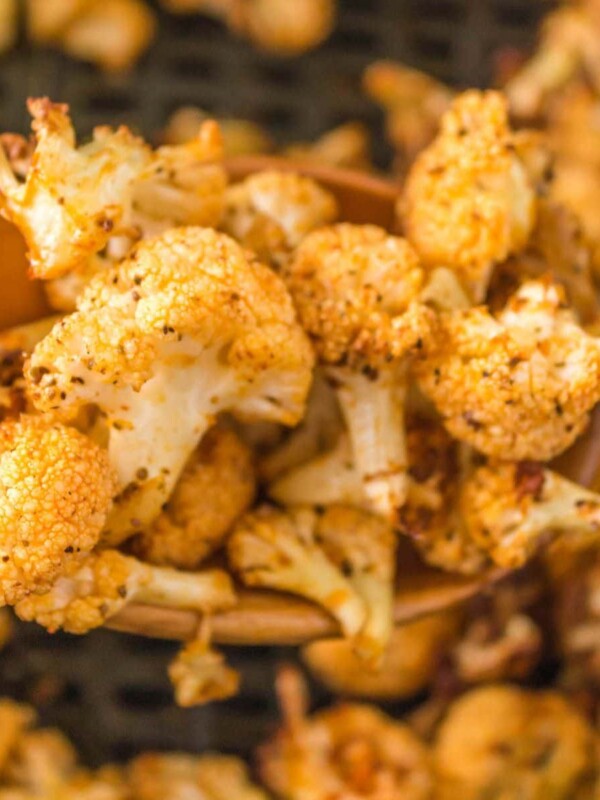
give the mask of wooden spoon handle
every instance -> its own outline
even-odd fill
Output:
[[[215,643],[231,645],[301,645],[317,639],[339,635],[339,628],[334,619],[317,606],[289,595],[272,592],[241,590],[238,606],[213,616],[211,628]],[[501,577],[504,573],[498,570],[471,579],[435,573],[437,580],[430,580],[434,571],[427,571],[404,580],[397,594],[395,608],[395,622],[400,624],[464,601]],[[193,638],[198,629],[199,617],[195,612],[183,611],[133,604],[108,621],[106,626],[114,630],[155,638],[186,640]]]

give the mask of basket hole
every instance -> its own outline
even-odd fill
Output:
[[[464,15],[464,4],[459,4],[451,0],[409,0],[409,12],[415,19],[440,22],[451,22],[460,21]]]
[[[215,65],[207,59],[199,57],[195,55],[180,55],[169,58],[169,67],[174,72],[177,77],[192,77],[209,78],[215,75]]]
[[[135,102],[130,94],[113,89],[107,89],[88,95],[88,106],[90,110],[101,112],[108,115],[112,113],[122,113],[131,109],[135,106]]]
[[[433,60],[446,60],[450,58],[451,54],[451,44],[448,40],[437,37],[426,36],[422,34],[418,34],[414,36],[413,44],[414,50],[423,58]]]
[[[259,123],[271,127],[278,129],[287,128],[291,127],[294,120],[294,112],[288,109],[281,107],[272,107],[258,110],[256,115]]]
[[[376,52],[377,40],[375,36],[370,32],[352,27],[354,28],[342,28],[335,31],[330,39],[330,44],[339,49],[358,51],[366,51],[370,53]]]
[[[540,10],[536,8],[536,3],[513,3],[507,4],[503,3],[498,5],[495,9],[495,16],[497,21],[502,24],[518,29],[522,27],[529,27],[536,24],[540,15]]]
[[[132,710],[144,710],[153,711],[172,706],[173,700],[171,691],[163,688],[157,687],[126,686],[119,689],[117,695],[120,704]]]
[[[298,76],[297,71],[292,68],[282,64],[261,64],[259,67],[259,77],[268,83],[274,84],[278,86],[288,86],[295,85],[298,81]]]

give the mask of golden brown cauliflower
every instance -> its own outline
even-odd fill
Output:
[[[217,117],[217,121],[222,134],[224,155],[231,156],[266,153],[274,148],[267,132],[258,124],[246,119]],[[183,106],[175,111],[169,118],[162,135],[166,144],[175,145],[184,144],[196,136],[203,123],[213,118],[200,108],[193,106]]]
[[[207,14],[223,21],[237,34],[249,39],[260,48],[276,54],[288,56],[297,55],[320,44],[331,32],[335,20],[336,0],[296,0],[291,6],[287,0],[204,0],[160,0],[169,11],[184,13],[197,12]]]
[[[368,129],[361,122],[348,122],[328,131],[315,140],[307,142],[296,142],[284,148],[283,153],[286,157],[312,163],[357,170],[373,170],[370,154],[370,145]]]
[[[168,674],[175,691],[175,698],[178,705],[186,708],[200,705],[217,700],[223,700],[238,694],[240,682],[240,676],[238,672],[227,665],[222,653],[212,648],[205,638],[201,636],[185,644],[170,664],[168,670]]]
[[[568,301],[576,313],[582,325],[588,325],[599,319],[600,301],[594,282],[596,259],[592,242],[585,235],[580,221],[568,207],[545,198],[539,198],[537,220],[527,249],[497,267],[491,283],[488,299],[491,310],[499,310],[525,280],[550,275],[552,279],[564,287]]]
[[[449,645],[458,635],[457,626],[460,615],[453,609],[421,618],[413,622],[397,626],[392,632],[388,648],[379,667],[375,670],[365,669],[363,660],[354,653],[352,643],[342,640],[331,640],[315,641],[304,648],[302,652],[303,661],[318,679],[331,691],[348,696],[381,700],[389,700],[412,697],[430,685],[440,665],[443,656]]]
[[[506,104],[501,95],[495,92],[482,93],[474,90],[460,95],[442,118],[441,131],[434,141],[413,163],[398,208],[408,238],[427,268],[446,266],[453,269],[474,301],[478,302],[484,299],[493,266],[524,246],[535,222],[535,194],[525,167],[518,155],[515,140],[508,123]]]
[[[4,53],[11,48],[17,39],[18,31],[18,17],[19,7],[18,0],[1,0],[0,5],[0,52]]]
[[[82,634],[102,625],[129,604],[134,602],[162,607],[185,609],[206,613],[231,607],[235,604],[236,599],[231,580],[226,572],[218,569],[189,573],[165,567],[154,567],[114,550],[107,549],[92,553],[80,564],[71,564],[45,594],[27,595],[14,606],[17,614],[23,621],[35,621],[51,632],[61,629],[73,634]]]
[[[571,800],[589,798],[595,772],[597,740],[593,730],[586,720],[557,693],[550,691],[536,693],[507,685],[490,685],[470,692],[453,703],[437,733],[434,748],[434,762],[440,800],[478,800],[495,797],[505,800]]]
[[[266,793],[251,781],[248,769],[242,761],[234,757],[208,753],[200,756],[181,753],[155,753],[149,752],[135,758],[127,767],[128,782],[135,800],[164,800],[168,797],[189,800],[268,800]]]
[[[560,533],[576,548],[580,549],[590,544],[596,544],[600,538],[600,495],[585,489],[537,463],[522,462],[518,464],[510,463],[496,463],[477,468],[462,487],[460,502],[462,517],[471,537],[498,565],[512,568],[520,566],[545,542]]]
[[[25,597],[48,590],[55,579],[71,566],[76,567],[98,542],[110,508],[115,485],[114,478],[106,453],[80,433],[44,417],[22,416],[19,420],[7,419],[0,426],[0,605],[13,604]]]
[[[251,506],[255,494],[256,482],[252,452],[232,430],[217,426],[207,432],[186,466],[162,512],[149,529],[135,537],[132,546],[137,556],[152,564],[173,566],[184,569],[194,569],[211,553],[221,546],[236,520]]]
[[[32,116],[36,145],[30,168],[24,181],[20,181],[14,173],[4,152],[0,146],[0,191],[3,195],[2,214],[18,227],[27,242],[33,276],[40,278],[53,278],[77,268],[105,246],[130,204],[133,184],[150,162],[150,149],[124,127],[114,131],[105,127],[95,129],[92,142],[76,148],[75,134],[65,105],[51,103],[47,98],[29,100],[28,107]]]
[[[36,717],[35,711],[27,706],[21,705],[9,699],[3,698],[0,702],[0,772],[4,772],[10,761],[15,748],[22,735],[33,723]]]
[[[376,226],[341,224],[313,232],[303,241],[286,271],[286,281],[296,305],[301,322],[312,342],[338,397],[349,433],[354,459],[372,509],[392,519],[406,498],[406,453],[404,427],[405,363],[409,353],[420,348],[430,325],[432,311],[417,301],[424,275],[414,252],[405,240],[392,236]]]
[[[284,512],[268,506],[262,506],[251,513],[245,515],[237,524],[228,540],[228,563],[246,585],[272,588],[302,596],[320,605],[337,620],[345,636],[354,637],[362,630],[367,617],[365,604],[352,582],[336,564],[328,558],[321,543],[321,516],[312,510],[298,508]]]
[[[567,448],[584,429],[589,419],[589,412],[600,398],[600,342],[585,333],[576,322],[572,310],[567,306],[562,288],[547,281],[529,281],[522,286],[502,311],[493,316],[483,306],[442,316],[434,336],[427,342],[426,353],[415,367],[420,387],[436,406],[448,431],[456,438],[471,445],[487,455],[508,460],[549,460]]]
[[[393,720],[375,708],[364,705],[346,704],[326,709],[308,717],[298,675],[290,669],[280,672],[278,684],[284,719],[283,726],[272,740],[259,750],[260,775],[268,788],[286,800],[326,800],[333,797],[378,800],[431,800],[433,785],[429,755],[425,746],[407,725]]]
[[[313,356],[282,281],[266,266],[248,260],[243,250],[230,238],[207,228],[176,228],[141,244],[119,267],[95,277],[78,302],[78,311],[64,319],[35,349],[26,371],[36,407],[72,419],[84,405],[96,404],[109,425],[109,456],[118,473],[120,495],[108,525],[107,539],[116,543],[149,525],[157,517],[199,441],[221,411],[229,411],[243,419],[263,419],[294,426],[302,416],[312,374]]]
[[[338,216],[338,207],[334,196],[312,179],[293,172],[264,171],[253,174],[243,181],[228,188],[225,195],[225,212],[221,225],[222,229],[246,247],[255,251],[261,260],[276,267],[282,267],[305,236],[315,229],[334,222]]]

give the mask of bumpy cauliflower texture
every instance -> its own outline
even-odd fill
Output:
[[[525,245],[535,220],[535,197],[525,166],[518,157],[514,140],[508,124],[506,104],[499,93],[470,91],[459,96],[442,119],[441,132],[431,145],[417,158],[409,173],[399,208],[408,238],[428,268],[446,266],[454,269],[475,302],[483,301],[493,265]]]
[[[567,448],[587,425],[590,411],[600,398],[600,343],[580,329],[560,287],[548,282],[532,281],[524,284],[501,312],[494,316],[483,307],[443,316],[437,331],[428,343],[427,354],[415,367],[420,387],[435,404],[449,433],[488,455],[507,460],[549,460]]]
[[[0,605],[13,604],[25,597],[48,590],[55,579],[69,566],[76,567],[98,542],[110,508],[115,484],[106,453],[77,431],[42,417],[22,416],[20,420],[7,419],[0,426]]]
[[[281,280],[262,264],[248,261],[240,247],[230,238],[207,228],[172,229],[156,239],[144,242],[119,267],[95,278],[79,301],[78,311],[63,320],[35,349],[26,371],[36,407],[72,418],[83,405],[97,404],[110,426],[109,456],[118,473],[120,491],[115,512],[109,523],[110,541],[119,541],[153,522],[171,493],[190,455],[219,412],[228,410],[246,419],[266,419],[293,426],[302,416],[311,378],[313,356],[305,336],[296,321],[292,305]]]

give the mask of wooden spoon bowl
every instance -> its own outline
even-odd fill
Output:
[[[224,644],[247,645],[296,645],[340,633],[335,620],[317,606],[284,593],[240,589],[238,605],[231,610],[213,615],[211,627],[214,640]],[[302,162],[269,157],[249,156],[230,159],[226,164],[231,180],[239,180],[253,173],[268,169],[295,171],[315,179],[332,192],[338,200],[342,219],[355,223],[372,223],[393,231],[398,187],[391,182],[365,174]],[[472,577],[448,574],[425,565],[406,542],[402,544],[395,607],[396,623],[404,623],[426,614],[441,610],[469,598],[504,574],[500,569]],[[0,221],[0,329],[35,320],[48,311],[39,282],[27,280],[27,262],[24,243],[16,230],[6,222]],[[186,640],[196,635],[200,620],[197,613],[133,604],[107,622],[107,627],[124,632],[159,638]]]

